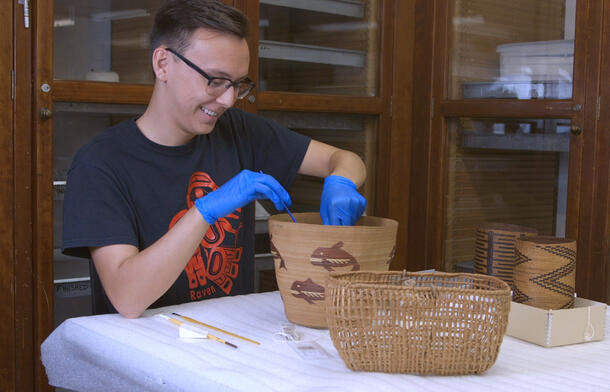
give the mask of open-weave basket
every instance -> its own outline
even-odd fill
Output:
[[[326,288],[326,307],[327,321],[332,341],[347,366],[353,370],[448,375],[480,373],[492,366],[496,359],[507,327],[510,304],[510,288],[506,283],[495,277],[477,274],[432,272],[428,273],[387,272],[360,271],[345,273],[331,273]]]

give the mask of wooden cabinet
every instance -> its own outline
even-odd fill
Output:
[[[253,98],[238,104],[244,110],[256,112],[323,141],[356,151],[366,161],[369,172],[363,190],[369,201],[367,214],[396,218],[400,222],[394,268],[451,270],[472,256],[472,229],[488,219],[533,225],[544,233],[577,238],[577,291],[580,296],[607,301],[610,296],[610,131],[610,118],[605,103],[610,102],[610,3],[593,0],[514,1],[438,0],[224,0],[245,11],[252,22],[250,77],[258,83]],[[63,174],[76,148],[107,125],[141,112],[151,96],[152,84],[146,35],[160,0],[106,1],[29,1],[29,27],[24,16],[24,2],[17,0],[0,4],[2,76],[0,102],[14,109],[0,114],[0,141],[9,153],[0,156],[0,217],[9,224],[0,236],[1,274],[4,312],[0,390],[50,390],[39,357],[39,346],[61,318],[53,319],[62,306],[72,312],[86,290],[86,269],[70,267],[74,260],[62,260],[57,251]],[[529,65],[556,69],[557,78],[507,79],[502,67],[519,66],[521,59],[500,56],[521,49],[513,44],[573,40],[572,66],[545,61]],[[297,211],[316,210],[321,182],[304,176],[294,183],[293,194]],[[263,218],[256,247],[261,260],[266,256]],[[261,284],[273,284],[273,276],[261,275]],[[568,81],[564,70],[573,70]]]

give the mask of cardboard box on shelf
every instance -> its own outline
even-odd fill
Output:
[[[515,302],[511,302],[508,326],[506,334],[510,336],[546,347],[551,347],[602,340],[605,334],[606,304],[576,297],[573,309],[546,310]]]

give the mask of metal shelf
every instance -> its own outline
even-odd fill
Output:
[[[60,249],[57,248],[53,250],[54,260],[54,283],[57,284],[90,281],[89,270],[89,265],[87,260],[82,258],[67,256],[61,253]]]
[[[260,0],[261,5],[262,4],[300,9],[310,11],[326,13],[358,18],[364,18],[364,3],[360,0]]]
[[[572,98],[572,82],[561,80],[534,81],[528,80],[516,81],[505,81],[499,80],[495,82],[467,82],[462,85],[464,99],[506,98],[511,99],[568,99]]]
[[[318,46],[298,44],[275,41],[259,40],[259,58],[273,59],[302,62],[358,67],[364,67],[365,61],[365,56],[364,52],[360,51],[332,48]]]
[[[544,151],[565,152],[569,152],[569,134],[507,134],[503,135],[481,134],[464,134],[462,141],[463,147],[492,149],[513,150]]]

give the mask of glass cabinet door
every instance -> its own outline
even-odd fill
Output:
[[[149,35],[154,15],[163,0],[134,0],[128,1],[106,0],[53,0],[53,49],[52,58],[55,89],[63,82],[106,82],[102,84],[83,83],[83,87],[71,90],[71,95],[62,97],[62,101],[53,103],[52,118],[53,150],[53,278],[55,296],[54,307],[54,322],[56,326],[66,318],[91,314],[92,308],[89,261],[61,254],[63,199],[68,169],[77,150],[101,131],[123,120],[140,115],[145,109],[145,105],[118,104],[111,101],[120,102],[121,92],[108,96],[109,103],[86,103],[79,94],[94,95],[97,88],[112,83],[112,88],[121,88],[120,84],[153,84],[153,76],[150,61]]]
[[[364,101],[380,96],[380,81],[379,76],[382,8],[386,4],[381,0],[260,0],[259,16],[258,73],[257,89],[259,94],[258,113],[295,131],[327,144],[354,152],[360,156],[367,166],[367,180],[359,190],[367,199],[367,213],[373,213],[376,200],[377,155],[381,113],[363,112]],[[323,179],[301,175],[297,175],[290,189],[294,212],[319,212]],[[257,270],[261,275],[260,291],[276,289],[275,279],[263,279],[274,275],[272,258],[267,249],[269,241],[265,229],[257,232]],[[332,95],[334,104],[356,98],[363,100],[357,108],[344,104],[339,111],[322,105],[315,97],[321,95]],[[281,110],[275,105],[271,108],[265,107],[265,97],[271,95],[281,100],[293,100],[289,110]],[[263,201],[261,205],[270,215],[277,212],[271,203]]]
[[[468,268],[474,258],[477,228],[487,223],[513,224],[534,229],[541,235],[564,237],[566,233],[566,220],[570,139],[570,119],[506,119],[454,118],[448,122],[447,171],[447,183],[445,189],[444,251],[445,269],[449,271],[462,267]]]
[[[450,2],[450,44],[449,99],[504,98],[531,99],[568,99],[572,97],[572,86],[576,0],[547,0],[543,1],[517,0],[509,2],[498,0],[458,0]]]
[[[516,0],[509,2],[498,0],[452,0],[449,6],[447,99],[461,101],[485,99],[496,114],[502,112],[505,102],[516,102],[522,106],[507,112],[506,117],[487,116],[471,106],[467,115],[445,118],[444,152],[445,176],[442,198],[444,207],[442,255],[445,270],[471,270],[475,252],[477,228],[489,223],[511,224],[533,228],[541,235],[564,237],[566,232],[571,133],[574,124],[571,118],[531,118],[519,115],[530,103],[522,100],[572,99],[576,0],[556,0],[542,1]]]
[[[162,0],[133,0],[127,1],[105,0],[54,0],[54,45],[53,62],[55,79],[149,84],[153,82],[153,77],[149,52],[149,34],[155,12]]]
[[[379,0],[322,0],[310,1],[288,0],[260,0],[260,9],[258,54],[259,58],[259,72],[258,89],[263,95],[265,91],[311,94],[337,95],[337,101],[349,96],[371,97],[379,94],[379,77],[380,17],[382,5]],[[271,110],[259,105],[260,114],[298,132],[328,144],[355,152],[361,157],[367,166],[367,181],[360,190],[367,197],[369,206],[374,205],[375,169],[379,115],[357,113],[328,113],[328,108],[316,107],[314,101],[297,111],[286,112]],[[298,176],[293,187],[297,211],[319,211],[321,180]]]
[[[378,96],[379,38],[379,5],[377,0],[317,0],[313,1],[291,0],[260,0],[259,41],[259,90],[348,95],[371,96]]]

